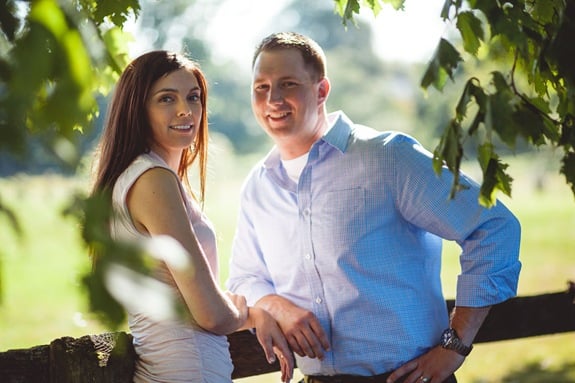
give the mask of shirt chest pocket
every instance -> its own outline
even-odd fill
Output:
[[[340,253],[354,248],[357,244],[366,234],[366,190],[360,186],[346,189],[329,191],[324,193],[316,199],[312,211],[311,222],[312,238],[314,238],[314,247],[316,251],[326,251],[332,253]]]

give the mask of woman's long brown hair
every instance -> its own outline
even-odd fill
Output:
[[[100,218],[90,224],[95,226],[90,230],[85,230],[85,236],[89,244],[93,268],[105,252],[105,248],[110,245],[109,214],[113,214],[112,207],[112,192],[114,185],[121,174],[139,155],[149,152],[152,135],[146,105],[151,89],[157,80],[179,69],[186,68],[194,73],[201,91],[202,115],[195,140],[190,147],[183,150],[177,174],[192,196],[203,206],[207,173],[208,136],[207,101],[208,93],[207,82],[197,63],[181,55],[164,51],[152,51],[137,58],[128,65],[121,75],[110,103],[105,124],[96,153],[95,179],[91,194],[93,200],[98,201],[96,209],[92,208]],[[188,177],[188,169],[198,159],[199,175],[199,196],[194,195]],[[103,209],[106,209],[106,217],[102,218]],[[88,224],[88,217],[84,223]]]
[[[179,69],[184,68],[191,70],[195,76],[201,89],[201,102],[203,112],[200,121],[200,125],[194,143],[183,151],[178,172],[178,176],[190,191],[192,190],[188,177],[188,170],[195,160],[199,160],[199,197],[192,194],[202,205],[204,200],[207,169],[208,140],[207,99],[208,95],[207,82],[197,63],[179,54],[163,51],[153,51],[142,55],[131,62],[123,72],[118,82],[107,113],[107,117],[97,153],[98,159],[96,170],[96,177],[92,193],[103,193],[111,195],[114,184],[120,175],[132,162],[139,155],[150,151],[150,142],[152,138],[151,128],[148,119],[146,104],[151,88],[157,80]]]

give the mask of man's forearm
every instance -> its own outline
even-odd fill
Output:
[[[451,313],[450,326],[455,329],[459,337],[465,345],[471,345],[481,326],[485,320],[490,310],[491,306],[481,307],[470,307],[456,306]]]

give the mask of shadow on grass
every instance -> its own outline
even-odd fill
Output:
[[[575,362],[572,362],[555,367],[545,367],[542,363],[536,362],[527,364],[516,370],[511,371],[499,382],[504,383],[575,383]],[[486,381],[480,379],[473,382],[474,383],[486,383]]]

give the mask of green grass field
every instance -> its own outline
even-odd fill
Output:
[[[86,188],[87,181],[80,179],[67,179],[57,176],[23,177],[0,179],[0,201],[15,210],[23,230],[23,237],[18,240],[5,217],[0,214],[0,289],[1,293],[0,318],[0,351],[44,344],[63,336],[77,336],[108,331],[89,314],[86,301],[78,279],[89,267],[86,250],[82,246],[76,222],[69,218],[63,218],[59,213],[65,208],[72,190]],[[519,285],[519,295],[528,295],[566,290],[568,280],[575,280],[575,200],[563,178],[555,174],[544,174],[538,166],[522,160],[510,165],[514,179],[513,199],[502,198],[521,220],[523,230],[521,256],[523,267]],[[478,344],[457,375],[460,382],[488,383],[501,382],[575,382],[575,333],[483,344]],[[211,176],[206,203],[206,211],[213,221],[218,231],[221,258],[222,282],[227,274],[227,262],[234,228],[239,186],[248,164],[253,162],[253,158],[238,160],[230,157],[225,150],[213,155]],[[443,277],[446,297],[453,297],[455,281],[458,272],[457,247],[447,243],[445,251]],[[243,383],[258,383],[280,381],[275,373],[266,376],[237,380]]]

